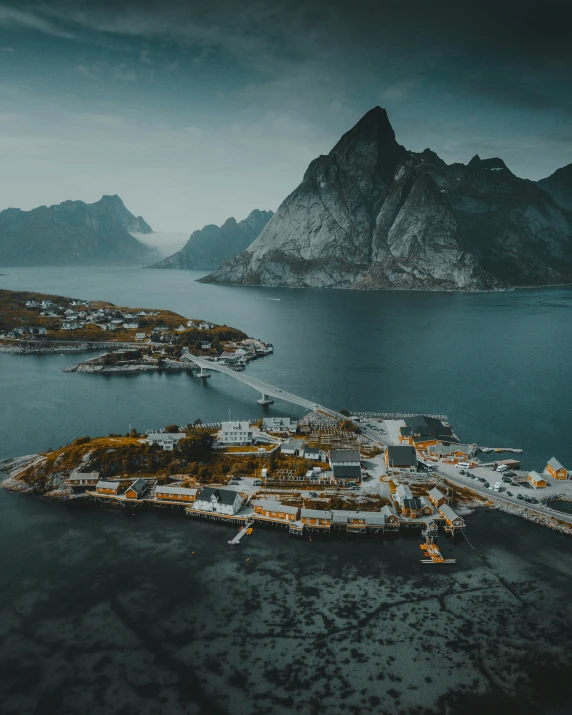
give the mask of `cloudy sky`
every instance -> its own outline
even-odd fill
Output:
[[[156,230],[189,232],[207,223],[220,223],[230,215],[243,219],[253,208],[274,209],[299,182],[310,160],[328,149],[373,105],[386,107],[399,141],[412,151],[432,147],[445,161],[468,161],[476,152],[483,157],[501,155],[516,174],[537,180],[572,160],[572,3],[553,0],[251,0],[0,0],[0,207],[26,208],[73,199],[95,202],[103,193],[118,193],[132,212],[143,215]]]

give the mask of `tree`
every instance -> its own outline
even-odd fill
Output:
[[[350,416],[350,412],[345,408],[343,408],[339,410],[340,414],[341,414],[348,417]]]
[[[165,432],[168,433],[178,433],[179,431],[179,426],[176,424],[170,424],[165,427]]]
[[[186,460],[191,462],[209,459],[212,454],[212,446],[215,438],[209,433],[202,429],[194,429],[189,436],[179,441],[178,446],[179,451]]]

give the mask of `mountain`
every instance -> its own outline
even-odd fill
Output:
[[[131,231],[149,235],[153,231],[142,217],[131,214],[118,196],[104,196],[92,205],[79,201],[66,201],[57,205],[39,207],[29,211],[11,208],[0,211],[0,265],[11,266],[77,265],[92,264],[135,264],[147,262],[156,254],[132,236]]]
[[[227,219],[223,225],[219,227],[211,224],[193,233],[183,248],[168,258],[151,266],[151,268],[162,268],[208,270],[216,269],[222,264],[246,250],[257,237],[273,215],[273,211],[261,211],[256,209],[244,220],[238,222],[233,218]]]
[[[367,113],[328,153],[311,162],[300,185],[287,197],[256,240],[244,252],[201,281],[214,283],[301,287],[443,290],[484,290],[516,285],[536,285],[572,282],[572,216],[543,187],[514,175],[500,158],[482,159],[477,155],[466,165],[458,163],[448,165],[429,149],[417,154],[398,144],[386,112],[378,106]]]
[[[572,211],[572,163],[566,166],[557,170],[550,176],[537,182],[540,187],[549,193],[558,204],[569,211]]]

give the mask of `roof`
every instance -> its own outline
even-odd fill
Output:
[[[529,472],[529,478],[530,478],[535,481],[545,481],[544,477],[542,476],[537,472],[533,470],[534,471]]]
[[[443,498],[447,499],[446,495],[443,494],[440,490],[435,487],[429,492],[429,496],[433,498],[437,501],[438,501]]]
[[[553,457],[548,461],[548,465],[552,467],[555,470],[565,469],[561,463],[554,457]]]
[[[230,505],[234,504],[238,492],[233,490],[210,487],[202,487],[197,496],[197,500],[201,500],[210,501],[213,494],[221,503]]]
[[[147,488],[147,483],[144,479],[140,478],[139,478],[133,482],[128,488],[129,489],[134,489],[137,493],[141,493],[143,491]]]
[[[337,450],[331,450],[329,454],[330,462],[332,465],[337,464],[351,463],[356,462],[360,463],[360,453],[359,449],[339,449]]]
[[[361,479],[361,467],[347,464],[333,464],[332,467],[333,475],[335,478],[356,479]]]
[[[114,481],[98,481],[96,485],[96,489],[115,489],[119,487],[121,483]]]
[[[389,516],[397,517],[395,510],[393,510],[390,506],[386,505],[384,505],[381,510],[380,513],[386,518]]]
[[[460,518],[462,522],[463,521],[453,510],[449,505],[445,504],[439,507],[439,511],[443,517],[450,521],[453,521]]]
[[[405,436],[409,436],[413,437],[414,441],[430,437],[441,439],[445,437],[447,442],[458,442],[457,438],[455,438],[451,427],[444,424],[440,419],[421,415],[413,417],[405,418],[405,426],[400,428],[400,433]]]
[[[278,427],[282,426],[289,427],[291,423],[291,419],[286,417],[270,417],[266,418],[263,418],[263,428],[274,427]]]
[[[285,513],[293,514],[297,514],[299,508],[295,506],[284,505],[277,501],[268,499],[261,499],[253,501],[252,504],[254,507],[259,506],[269,511],[275,511]]]
[[[90,479],[99,479],[99,472],[83,472],[73,471],[69,476],[68,480],[70,481]]]
[[[400,484],[396,487],[395,494],[398,499],[408,498],[412,498],[412,493],[409,486]]]
[[[304,453],[307,454],[311,454],[316,455],[320,454],[321,450],[318,448],[310,448],[306,447],[304,450]]]
[[[155,492],[156,493],[174,494],[183,495],[193,495],[198,492],[198,488],[190,488],[174,486],[157,486]]]
[[[249,431],[250,427],[249,423],[245,421],[243,422],[235,421],[227,422],[222,422],[221,427],[222,432],[241,431]]]
[[[285,448],[298,449],[304,449],[306,442],[302,439],[296,439],[290,438],[280,444],[281,449]]]
[[[468,444],[444,444],[440,442],[436,444],[428,446],[427,451],[431,453],[437,453],[442,452],[445,454],[450,454],[457,451],[460,451],[468,455],[472,454],[473,450],[473,446]]]
[[[402,504],[406,509],[418,510],[428,506],[432,509],[431,505],[425,497],[414,497],[412,498],[407,498],[403,499]]]
[[[318,510],[308,509],[301,509],[301,518],[313,518],[326,519],[331,520],[331,511]]]
[[[417,457],[415,448],[411,445],[392,445],[387,447],[387,458],[390,466],[401,467],[413,467],[417,466]]]
[[[182,432],[178,433],[169,433],[165,432],[163,433],[149,433],[146,438],[146,439],[154,441],[164,441],[170,438],[176,441],[187,437],[186,433]]]

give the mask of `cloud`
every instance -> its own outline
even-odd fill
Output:
[[[0,5],[0,26],[13,27],[23,27],[65,39],[75,39],[75,36],[44,17],[30,12],[20,10],[3,5]]]

